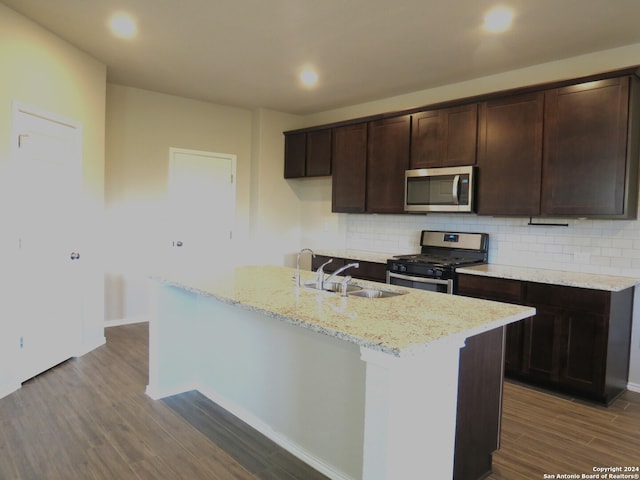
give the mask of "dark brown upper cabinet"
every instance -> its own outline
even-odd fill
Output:
[[[425,168],[467,165],[472,165],[476,163],[476,146],[477,138],[478,112],[477,103],[457,107],[420,112],[412,115],[411,151],[410,168]]]
[[[327,176],[331,175],[332,129],[328,128],[327,129],[315,130],[307,132],[289,133],[285,133],[285,167],[284,178],[301,178],[308,177]]]
[[[370,213],[402,213],[404,209],[404,176],[409,164],[410,149],[411,115],[399,116],[375,121],[368,122],[368,146],[366,184],[366,211]]]
[[[305,176],[306,166],[306,133],[285,134],[285,146],[284,169],[284,178],[300,178]]]
[[[478,170],[478,213],[486,215],[509,215],[555,217],[579,217],[624,219],[636,217],[638,152],[638,127],[639,99],[636,91],[638,78],[626,76],[584,83],[488,101],[481,104],[479,114]]]
[[[490,215],[504,215],[537,216],[540,211],[540,197],[543,133],[544,92],[536,92],[484,102],[480,105],[479,116],[478,166],[477,179],[477,210],[479,214]]]
[[[564,216],[622,218],[636,218],[638,142],[637,122],[638,102],[636,91],[637,78],[619,77],[550,90],[546,92],[542,195],[541,214],[552,216]],[[631,121],[630,113],[636,117]]]
[[[365,213],[366,201],[367,139],[367,123],[359,123],[334,128],[333,135],[332,160],[332,211],[346,213]]]
[[[476,164],[478,168],[477,209],[479,215],[546,217],[572,217],[632,219],[637,217],[638,167],[640,152],[640,119],[639,70],[627,69],[591,77],[494,93],[435,106],[378,115],[285,133],[285,178],[333,175],[332,211],[350,213],[403,213],[404,169],[425,168]]]

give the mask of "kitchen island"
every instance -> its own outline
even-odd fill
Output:
[[[378,299],[347,297],[296,285],[294,269],[270,266],[237,267],[213,274],[174,274],[154,277],[151,283],[150,354],[148,395],[157,398],[196,389],[333,479],[355,479],[452,478],[457,405],[459,353],[465,339],[535,314],[532,308],[357,281],[365,287],[403,291],[403,295]],[[314,279],[312,272],[303,272],[303,281]]]

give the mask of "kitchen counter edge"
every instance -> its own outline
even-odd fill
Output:
[[[530,267],[521,267],[493,264],[485,264],[469,267],[463,267],[456,269],[456,273],[498,278],[549,284],[579,288],[617,292],[633,287],[640,283],[640,279],[630,277],[606,275],[580,272],[563,271]]]

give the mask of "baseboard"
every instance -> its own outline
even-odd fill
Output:
[[[160,389],[156,387],[151,385],[147,385],[145,391],[146,395],[155,400],[159,400],[163,398],[183,393],[194,390],[198,390],[198,386],[192,382],[187,382],[173,387],[169,389]]]
[[[82,356],[103,345],[106,344],[106,337],[102,336],[95,340],[91,343],[83,343],[80,348],[80,349],[75,356],[78,357]]]
[[[296,443],[291,441],[291,439],[277,432],[267,424],[245,409],[226,398],[213,391],[202,386],[195,388],[206,397],[220,406],[286,450],[290,453],[317,470],[332,480],[356,480],[351,477],[327,464]]]
[[[627,385],[627,389],[630,391],[638,393],[640,393],[640,384],[636,383],[632,383],[630,381]]]
[[[7,396],[21,388],[21,387],[20,383],[15,384],[11,383],[6,383],[8,384],[4,384],[0,385],[0,399],[1,399]]]
[[[105,328],[140,323],[148,322],[148,317],[145,315],[141,315],[139,316],[129,317],[121,319],[105,320],[104,324]]]

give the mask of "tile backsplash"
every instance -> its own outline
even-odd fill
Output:
[[[397,254],[404,254],[419,251],[419,234],[421,230],[445,230],[489,233],[489,259],[491,263],[594,273],[640,277],[640,221],[587,220],[567,219],[533,219],[533,223],[569,224],[566,226],[549,226],[529,225],[529,218],[503,218],[479,216],[472,214],[384,215],[350,215],[345,215],[346,237],[346,247],[350,249]]]

